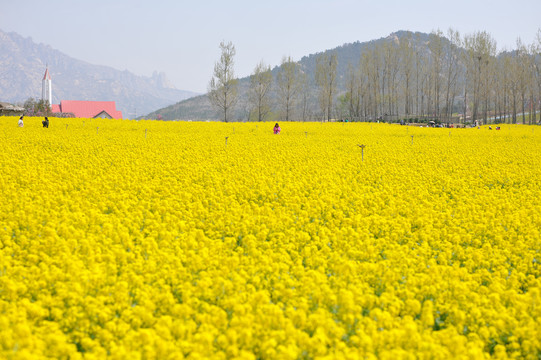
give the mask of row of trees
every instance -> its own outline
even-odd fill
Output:
[[[40,99],[36,99],[31,97],[24,101],[24,103],[18,105],[24,108],[24,116],[51,116],[65,118],[74,118],[76,115],[70,112],[53,113],[50,105],[47,100]]]
[[[282,120],[306,120],[310,112],[310,102],[318,103],[319,119],[326,120],[348,118],[355,121],[429,119],[440,122],[509,122],[538,123],[537,113],[541,107],[541,30],[538,31],[536,41],[530,45],[523,44],[519,38],[515,50],[496,53],[496,41],[486,32],[477,32],[462,37],[457,31],[450,29],[445,36],[441,31],[433,31],[426,40],[421,34],[407,33],[401,37],[391,36],[384,41],[375,41],[368,44],[362,52],[357,64],[348,64],[346,74],[339,77],[337,71],[338,59],[335,52],[326,52],[319,55],[316,60],[315,74],[311,78],[302,65],[285,56],[274,77],[270,67],[261,62],[254,69],[246,95],[251,120],[263,121],[277,115]],[[221,42],[220,46],[222,53],[220,60],[216,63],[213,76],[210,82],[208,96],[211,102],[223,115],[224,122],[231,120],[232,111],[239,99],[238,82],[234,74],[234,61],[235,49],[232,43]]]
[[[51,106],[47,100],[39,99],[35,99],[31,97],[31,98],[26,99],[24,103],[18,105],[24,108],[24,116],[50,116],[66,118],[74,118],[75,114],[68,112],[57,113],[53,113]]]
[[[48,116],[52,115],[51,109],[47,100],[40,99],[28,98],[21,106],[25,109],[24,114],[26,116]]]
[[[260,62],[256,67],[250,78],[250,83],[247,95],[249,107],[249,118],[259,121],[265,121],[277,109],[282,120],[288,121],[297,119],[293,112],[300,109],[301,120],[306,120],[308,113],[308,82],[307,75],[301,71],[300,66],[289,57],[284,57],[280,68],[274,81],[270,66]],[[220,61],[216,62],[213,76],[209,84],[208,93],[209,100],[222,113],[222,119],[226,122],[231,120],[233,111],[239,99],[238,88],[238,81],[234,73],[234,64],[235,46],[230,42],[220,44],[221,54]],[[278,99],[277,106],[273,106],[273,95]],[[275,82],[275,89],[272,87]]]

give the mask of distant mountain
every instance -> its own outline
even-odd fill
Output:
[[[86,62],[74,59],[47,45],[34,43],[31,38],[25,38],[15,33],[5,33],[0,30],[0,100],[12,103],[23,102],[30,97],[41,99],[41,82],[47,65],[52,79],[53,103],[58,103],[62,100],[78,100],[115,101],[118,110],[122,111],[124,118],[133,118],[141,114],[146,114],[173,103],[198,95],[193,92],[175,89],[168,81],[163,73],[155,73],[150,77],[137,76],[130,72],[117,70],[110,67],[90,64]]]
[[[411,36],[412,41],[428,44],[429,34],[418,32],[414,33],[407,31],[398,31],[385,38],[362,43],[360,42],[348,43],[338,47],[318,53],[305,56],[298,62],[302,71],[308,75],[308,80],[311,87],[310,111],[315,114],[319,111],[316,99],[316,87],[315,83],[316,63],[316,59],[321,55],[327,53],[336,53],[338,62],[337,69],[337,75],[338,79],[337,88],[338,93],[345,92],[345,79],[347,75],[349,65],[358,66],[362,53],[376,42],[395,41],[405,36]],[[221,117],[211,105],[206,95],[201,95],[181,101],[177,103],[155,111],[145,116],[148,119],[157,119],[172,120],[176,119],[189,120],[219,120]],[[235,108],[234,118],[242,120],[246,119],[248,115],[248,106],[246,93],[249,87],[250,77],[239,78],[239,102]],[[280,66],[275,66],[272,71],[275,80]],[[213,74],[209,74],[209,81],[211,76]]]

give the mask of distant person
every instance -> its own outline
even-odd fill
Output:
[[[278,123],[276,123],[273,129],[274,134],[280,134],[281,129]]]
[[[44,128],[48,128],[49,126],[49,121],[48,117],[45,117],[45,120],[43,121],[42,122]]]
[[[18,121],[18,127],[22,127],[24,126],[23,117],[24,116],[21,116]]]

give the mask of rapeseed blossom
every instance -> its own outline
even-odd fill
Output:
[[[503,124],[500,131],[482,129],[433,129],[368,123],[283,123],[281,136],[274,136],[271,123],[207,123],[80,119],[51,119],[51,127],[43,129],[39,118],[26,118],[24,129],[16,126],[16,117],[0,120],[0,277],[0,358],[15,359],[208,359],[474,359],[539,358],[541,351],[541,253],[541,129]],[[358,144],[366,145],[362,158]]]

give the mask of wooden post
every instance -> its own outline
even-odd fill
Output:
[[[305,136],[307,137],[307,132],[305,132]]]
[[[414,136],[412,134],[411,136],[411,144],[413,144],[413,140]]]
[[[68,127],[68,124],[66,124],[66,131]]]
[[[367,146],[363,144],[361,144],[363,145],[359,144],[358,145],[361,149],[362,161],[364,161],[364,148]]]
[[[227,147],[228,140],[228,136],[226,136],[225,139],[225,144]]]

